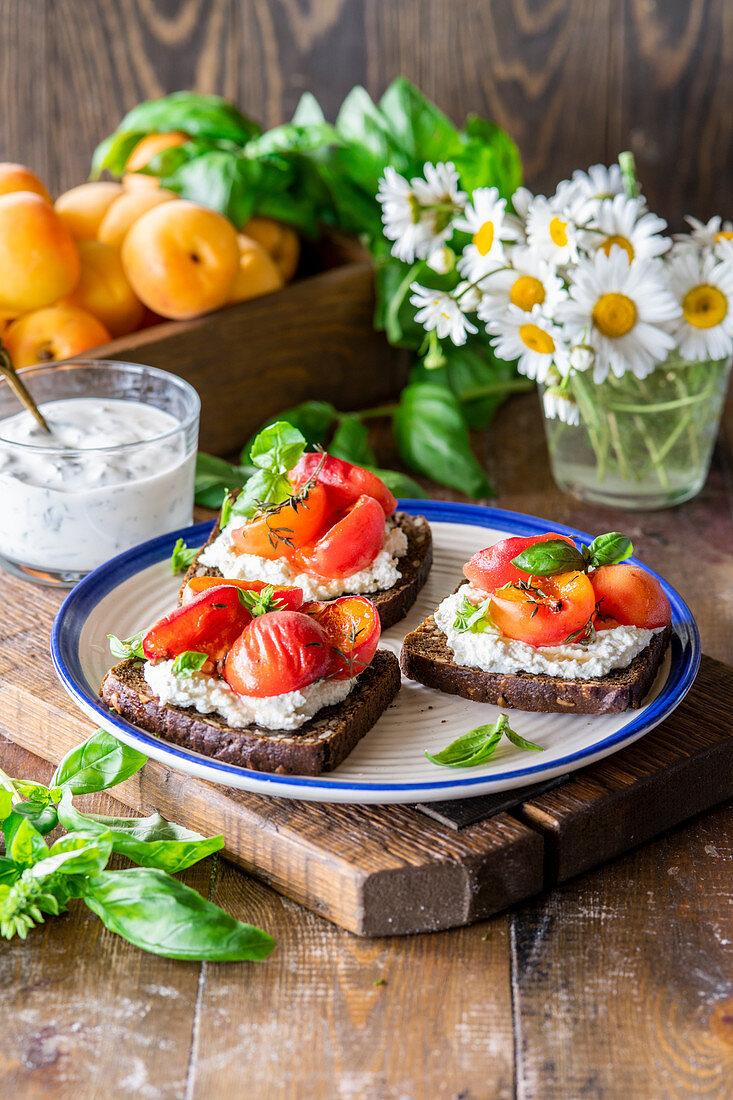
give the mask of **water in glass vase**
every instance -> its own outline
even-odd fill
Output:
[[[619,379],[611,375],[598,385],[586,374],[574,373],[569,380],[567,394],[577,402],[579,413],[578,425],[544,417],[553,475],[559,487],[583,500],[631,510],[646,510],[671,506],[693,498],[705,484],[731,366],[731,359],[691,363],[670,360],[643,380],[628,372]]]

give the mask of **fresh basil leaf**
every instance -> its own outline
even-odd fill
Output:
[[[193,564],[201,548],[188,548],[183,539],[179,538],[176,542],[171,557],[171,569],[174,574],[187,571],[189,567]]]
[[[502,196],[509,199],[522,184],[522,173],[521,160],[518,148],[506,132],[495,123],[471,114],[466,120],[464,146],[452,159],[459,173],[462,187],[469,192],[480,186],[496,186]]]
[[[435,754],[425,753],[427,759],[436,764],[445,766],[458,767],[474,766],[488,759],[501,739],[501,733],[496,731],[495,725],[484,725],[470,731],[449,744],[445,749]]]
[[[41,835],[45,835],[54,829],[58,821],[56,807],[51,803],[30,800],[16,803],[13,810],[22,816],[27,818],[30,822]]]
[[[193,671],[199,671],[209,658],[207,653],[195,651],[185,651],[177,655],[171,667],[172,674],[182,679],[190,678]]]
[[[287,500],[293,490],[290,483],[285,475],[274,471],[261,469],[252,476],[234,501],[230,502],[229,516],[240,516],[246,519],[252,517],[262,503],[276,504]]]
[[[242,463],[251,463],[251,449],[262,430],[279,422],[286,422],[301,433],[309,445],[322,445],[326,443],[331,429],[340,415],[331,403],[319,401],[306,401],[294,407],[284,410],[275,418],[270,419],[245,445],[241,454]]]
[[[73,805],[71,793],[66,791],[59,807],[59,819],[64,828],[78,832],[96,835],[109,832],[112,839],[112,851],[125,856],[141,866],[158,868],[171,873],[177,873],[219,850],[223,847],[223,837],[204,838],[200,834],[165,820],[160,814],[155,813],[145,818],[122,818],[80,813]]]
[[[339,423],[328,448],[329,454],[358,466],[374,466],[377,458],[368,442],[368,431],[365,425],[355,416],[348,414],[343,414],[340,418]]]
[[[586,567],[585,559],[580,551],[573,545],[562,539],[557,539],[533,544],[525,549],[510,562],[521,570],[533,576],[542,577],[573,571],[583,572]]]
[[[483,632],[487,630],[497,630],[489,611],[491,601],[490,597],[482,601],[478,605],[474,604],[464,595],[462,601],[457,610],[453,628],[460,633],[468,631],[475,633]]]
[[[4,788],[0,788],[0,822],[4,821],[11,813],[13,809],[12,795],[10,791]]]
[[[34,864],[32,870],[34,877],[39,878],[60,872],[64,874],[95,875],[105,868],[112,852],[112,837],[109,830],[105,830],[93,837],[68,834],[54,843],[44,858]]]
[[[12,885],[20,876],[23,870],[23,867],[7,856],[0,856],[0,885]]]
[[[462,490],[472,497],[488,496],[492,490],[485,473],[471,450],[467,427],[458,402],[454,395],[442,387],[428,383],[410,384],[404,389],[393,422],[395,435],[401,456],[408,466],[447,486]]]
[[[266,932],[238,921],[190,888],[157,868],[134,868],[118,871],[103,871],[89,882],[84,897],[86,903],[108,928],[142,949],[161,956],[182,959],[220,961],[258,960],[267,957],[274,947],[274,941]]]
[[[251,462],[257,467],[284,475],[295,466],[305,450],[306,440],[302,433],[286,421],[279,420],[262,430],[252,444],[250,455]]]
[[[507,724],[503,729],[503,733],[512,744],[521,749],[528,751],[546,751],[543,747],[536,744],[522,737],[513,730]]]
[[[434,103],[429,100],[406,78],[398,77],[386,90],[379,103],[379,109],[387,121],[389,132],[395,145],[404,152],[416,169],[421,170],[424,162],[449,161],[461,148],[457,129],[450,120]]]
[[[201,136],[224,139],[240,144],[245,143],[260,132],[258,124],[243,115],[234,104],[218,96],[185,91],[179,91],[158,99],[143,102],[132,108],[123,118],[118,127],[118,131],[161,132],[175,130],[180,130],[192,137]]]
[[[24,867],[29,866],[48,855],[48,848],[41,835],[28,818],[14,811],[3,821],[3,832],[5,839],[6,855],[15,862]]]
[[[405,160],[392,138],[388,121],[363,87],[356,85],[348,94],[342,104],[337,116],[335,127],[339,135],[351,144],[351,150],[362,149],[371,155],[371,159],[362,161],[362,170],[369,164],[371,169],[362,175],[361,182],[372,188],[372,194],[376,193],[380,173],[385,164],[398,162],[404,167]]]
[[[261,591],[238,589],[238,595],[240,603],[249,610],[254,617],[258,617],[276,610],[281,610],[286,606],[286,602],[280,598],[276,597],[273,585],[266,585]]]
[[[429,495],[416,481],[403,472],[371,466],[367,466],[366,468],[380,478],[394,496],[403,498],[428,499]]]
[[[194,496],[195,503],[202,507],[221,508],[227,490],[243,487],[253,471],[252,466],[233,465],[218,457],[199,452],[196,458],[196,466]]]
[[[169,175],[161,177],[161,184],[164,188],[175,191],[187,199],[214,210],[230,220],[238,230],[253,214],[256,191],[261,187],[264,168],[260,162],[250,160],[242,155],[222,150],[210,150],[183,162]]]
[[[50,785],[70,790],[75,795],[103,790],[122,782],[140,770],[147,761],[147,757],[119,741],[106,731],[99,729],[87,741],[71,750],[62,760],[54,773]]]
[[[317,100],[311,92],[306,92],[301,95],[292,119],[293,124],[299,126],[319,125],[325,122],[325,117],[321,108]]]
[[[129,130],[120,129],[106,138],[95,148],[93,155],[90,176],[91,181],[98,179],[103,170],[107,169],[114,175],[119,176],[123,173],[128,159],[134,148],[145,135],[145,130]]]
[[[142,645],[142,640],[146,632],[140,631],[129,639],[123,640],[112,634],[108,634],[109,645],[110,651],[114,657],[122,660],[133,658],[144,659],[145,655]]]
[[[628,537],[618,532],[610,532],[599,536],[594,539],[588,548],[588,568],[594,569],[604,565],[618,564],[633,554],[633,544]]]

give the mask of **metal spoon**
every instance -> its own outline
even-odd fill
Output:
[[[50,428],[35,402],[13,366],[9,353],[0,340],[0,374],[4,376],[14,393],[25,407],[33,416],[41,428],[49,434],[53,434]]]

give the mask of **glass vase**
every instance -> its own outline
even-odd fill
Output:
[[[706,481],[731,367],[731,359],[699,362],[668,361],[642,380],[629,371],[620,378],[610,375],[601,383],[595,383],[588,374],[572,373],[566,393],[578,404],[579,424],[570,424],[545,416],[545,426],[553,476],[559,487],[582,500],[629,510],[651,510],[675,505],[695,497]],[[540,386],[541,398],[546,387]]]

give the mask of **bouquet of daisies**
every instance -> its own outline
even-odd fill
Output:
[[[648,209],[637,183],[632,156],[626,153],[611,167],[596,165],[561,182],[550,198],[519,188],[509,203],[492,187],[478,187],[470,195],[461,190],[452,163],[425,164],[424,177],[407,180],[388,167],[379,187],[384,232],[394,255],[407,262],[422,260],[436,276],[410,285],[415,320],[427,330],[425,366],[441,366],[446,340],[458,346],[481,333],[502,360],[516,360],[519,372],[542,385],[545,415],[575,425],[592,413],[593,386],[585,390],[586,408],[573,381],[584,377],[596,385],[626,378],[640,383],[659,367],[727,360],[733,353],[733,226],[717,217],[705,224],[689,217],[690,233],[665,236],[666,222]]]

